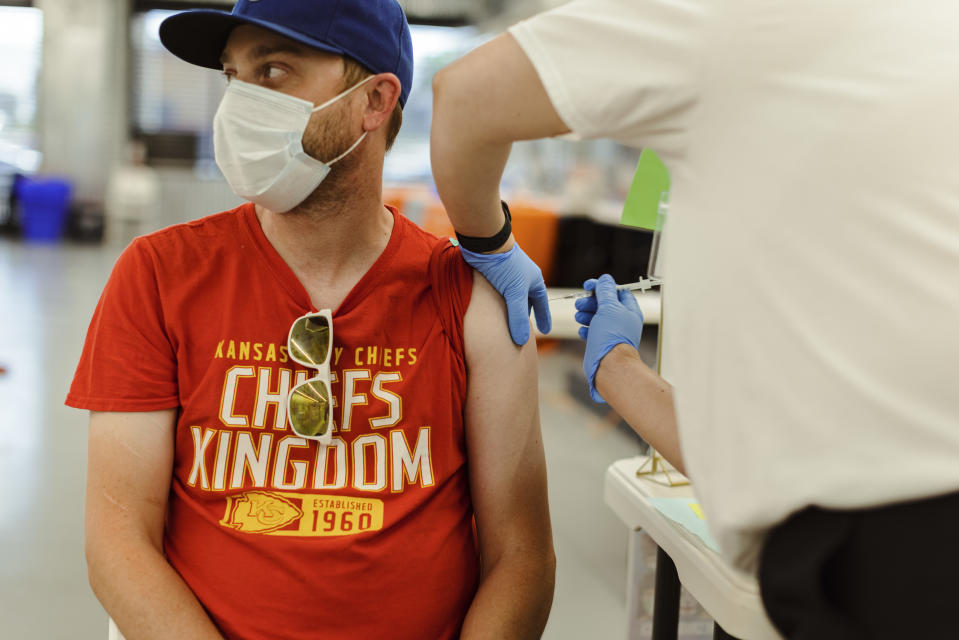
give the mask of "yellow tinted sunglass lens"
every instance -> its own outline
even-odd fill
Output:
[[[321,381],[311,380],[296,386],[291,393],[289,405],[291,423],[295,432],[299,435],[314,437],[324,435],[328,430],[330,423],[330,400],[328,387]]]
[[[314,365],[318,365],[326,362],[330,349],[330,327],[326,316],[311,316],[298,319],[291,330],[290,341],[291,357],[298,362]]]

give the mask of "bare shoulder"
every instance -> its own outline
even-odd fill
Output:
[[[501,349],[508,345],[513,346],[509,336],[505,301],[480,272],[473,271],[473,287],[469,305],[464,318],[464,329],[467,357],[470,358],[471,353],[479,355],[490,349]]]
[[[473,271],[473,286],[469,306],[464,318],[464,329],[468,336],[472,327],[482,326],[485,332],[509,334],[506,322],[506,305],[500,294],[495,290],[481,273]]]
[[[467,364],[471,369],[489,362],[491,367],[505,367],[525,360],[527,370],[531,360],[535,376],[535,341],[531,338],[524,346],[520,347],[514,344],[508,331],[506,304],[502,297],[478,271],[473,274],[473,289],[470,303],[464,318],[464,335]]]

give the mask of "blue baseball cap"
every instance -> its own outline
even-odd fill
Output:
[[[412,43],[408,22],[397,0],[239,0],[230,12],[199,9],[182,12],[169,17],[160,25],[160,39],[164,46],[176,56],[195,65],[220,70],[222,66],[220,59],[231,31],[239,25],[248,24],[261,27],[316,49],[353,58],[374,73],[394,73],[401,82],[400,105],[405,106],[411,88],[413,68]]]

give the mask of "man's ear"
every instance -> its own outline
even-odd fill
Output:
[[[397,76],[391,73],[384,73],[374,76],[367,84],[366,94],[367,98],[367,105],[363,117],[363,126],[366,131],[373,131],[388,123],[401,94],[401,83]]]

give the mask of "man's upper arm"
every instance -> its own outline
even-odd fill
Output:
[[[86,506],[86,522],[88,550],[121,536],[127,540],[146,540],[159,550],[162,545],[162,535],[172,474],[176,409],[131,413],[107,412],[91,412],[89,437]]]
[[[505,321],[504,302],[479,273],[474,275],[473,295],[464,322],[468,376],[466,423],[472,497],[484,563],[495,562],[508,547],[532,556],[552,557],[552,546],[547,496],[545,459],[538,415],[538,384],[536,347],[533,340],[518,348],[511,340]]]

